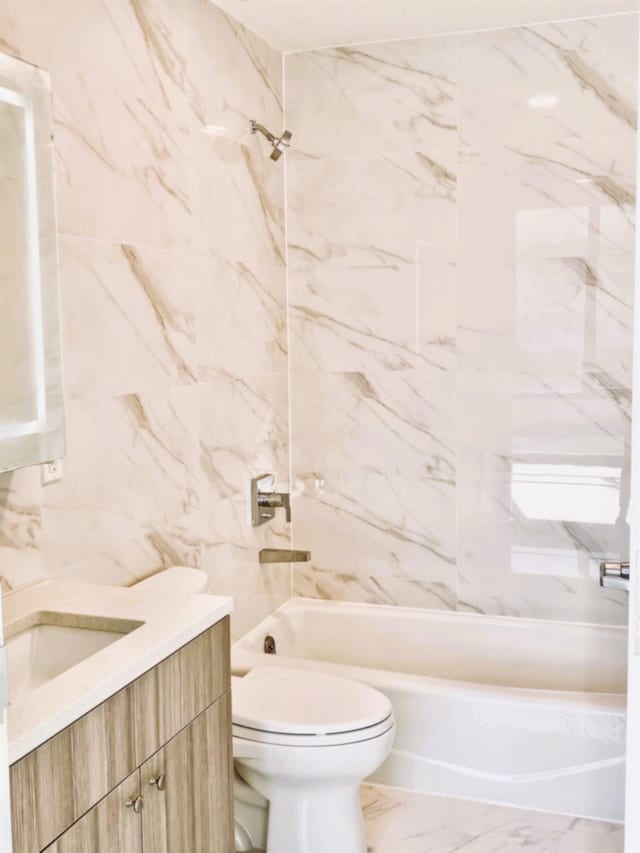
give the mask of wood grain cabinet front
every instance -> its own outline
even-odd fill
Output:
[[[232,814],[229,804],[232,794],[231,751],[229,618],[225,618],[77,721],[10,767],[14,853],[39,853],[45,849],[57,853],[137,853],[137,846],[128,846],[127,823],[113,819],[112,841],[100,841],[100,846],[65,846],[84,843],[87,831],[108,831],[110,814],[119,808],[118,792],[143,766],[145,777],[141,781],[145,807],[152,813],[162,801],[151,794],[163,794],[167,809],[162,818],[168,837],[167,846],[147,846],[145,852],[192,853],[229,853],[232,849]],[[167,757],[166,791],[150,790],[147,777],[159,749]],[[182,832],[196,819],[203,838],[223,839],[202,847],[198,836],[194,844],[176,846],[177,824]],[[180,778],[189,795],[170,785],[170,779]],[[123,811],[123,821],[132,808]],[[137,823],[142,824],[144,808]],[[197,782],[196,769],[202,780]]]
[[[137,770],[95,806],[52,844],[46,848],[45,853],[143,853],[143,844],[140,805],[140,771]]]
[[[144,849],[153,853],[231,853],[234,848],[233,828],[231,706],[230,694],[226,694],[141,767],[145,806],[142,814]]]

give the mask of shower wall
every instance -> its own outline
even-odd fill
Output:
[[[313,564],[295,567],[294,588],[299,596],[619,624],[626,622],[626,594],[601,590],[596,579],[599,560],[627,558],[634,234],[637,15],[622,15],[572,22],[297,53],[286,56],[285,124],[295,133],[287,171],[292,466],[295,488],[294,543],[313,552]]]
[[[256,531],[245,520],[245,486],[251,475],[273,470],[283,488],[288,485],[288,400],[283,170],[268,160],[268,146],[248,132],[253,117],[279,130],[282,125],[282,56],[206,0],[81,0],[0,0],[0,48],[50,71],[53,90],[68,443],[63,480],[43,487],[40,467],[0,475],[0,575],[13,587],[43,578],[126,585],[176,563],[200,567],[209,572],[211,591],[235,596],[232,632],[239,636],[291,596],[290,566],[259,566],[260,547],[289,547],[289,532],[283,518]]]

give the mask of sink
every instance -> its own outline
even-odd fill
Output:
[[[8,637],[6,642],[8,665],[9,703],[51,680],[120,639],[143,623],[125,620],[112,620],[84,618],[80,627],[76,616],[74,625],[65,624],[64,614],[39,614],[32,624]]]

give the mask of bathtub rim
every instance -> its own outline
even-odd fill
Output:
[[[470,700],[482,698],[505,704],[519,704],[524,701],[535,706],[580,711],[588,707],[593,713],[612,714],[625,714],[627,705],[627,692],[613,693],[557,690],[484,683],[443,678],[385,669],[380,669],[279,654],[269,655],[246,647],[263,638],[266,627],[282,612],[312,608],[318,610],[340,610],[353,613],[359,611],[370,613],[373,607],[397,616],[399,609],[414,616],[420,615],[464,622],[478,621],[491,625],[513,625],[525,629],[527,624],[539,627],[551,624],[564,627],[608,631],[621,638],[628,637],[628,629],[620,626],[515,617],[478,614],[351,602],[342,602],[294,597],[284,603],[232,645],[231,654],[232,675],[241,676],[256,666],[282,666],[326,672],[364,682],[378,689],[392,689],[423,693],[457,694]]]

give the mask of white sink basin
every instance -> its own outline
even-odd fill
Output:
[[[21,697],[27,692],[35,689],[120,639],[141,623],[120,623],[117,630],[107,630],[88,627],[72,627],[48,623],[44,620],[7,639],[8,674],[9,688],[9,704]]]

